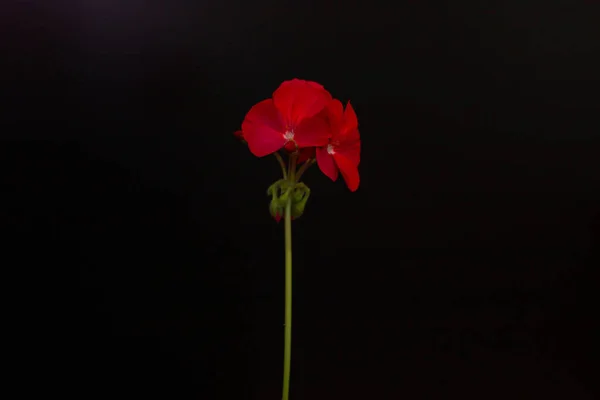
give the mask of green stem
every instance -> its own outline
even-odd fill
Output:
[[[295,183],[296,167],[296,163],[298,155],[297,153],[292,153],[290,156],[289,175],[288,173],[289,180],[291,183]]]
[[[298,181],[299,182],[302,175],[316,160],[314,159],[309,159],[301,166],[296,175],[296,181]]]
[[[291,347],[292,325],[292,238],[291,215],[292,197],[290,196],[286,204],[285,213],[285,280],[285,302],[284,347],[284,368],[283,387],[283,400],[289,400],[290,375],[291,369]],[[295,180],[297,154],[290,155],[290,171],[288,175],[289,181],[293,183]]]
[[[292,323],[292,255],[291,204],[292,200],[290,196],[286,205],[285,212],[285,314],[284,337],[284,369],[283,392],[283,400],[289,400],[289,395],[291,360],[291,345]]]
[[[283,175],[283,179],[287,179],[287,173],[285,164],[281,156],[278,152],[275,152],[274,154],[278,161],[281,167]]]

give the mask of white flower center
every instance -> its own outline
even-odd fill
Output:
[[[327,149],[328,154],[333,155],[335,152],[334,148],[332,144],[328,144]]]
[[[291,141],[294,139],[294,132],[289,130],[285,132],[284,137],[286,140]]]

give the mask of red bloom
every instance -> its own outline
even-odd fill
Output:
[[[339,170],[340,171],[348,187],[352,191],[356,191],[359,185],[359,177],[358,166],[360,162],[360,140],[357,117],[353,108],[349,101],[346,107],[345,112],[341,102],[338,99],[331,101],[327,108],[331,129],[331,137],[329,143],[325,146],[318,148],[316,152],[316,156],[319,167],[324,174],[334,181],[337,180]]]
[[[317,116],[332,100],[330,93],[324,89],[322,85],[314,82],[296,79],[283,82],[273,94],[272,98],[260,102],[253,106],[247,114],[242,124],[243,137],[247,141],[250,150],[254,155],[261,157],[271,154],[279,150],[291,142],[297,148],[327,145],[330,132],[326,120]]]

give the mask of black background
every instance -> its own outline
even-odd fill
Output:
[[[556,398],[590,399],[594,391],[595,293],[600,231],[599,94],[600,7],[593,1],[392,2],[190,1],[91,1],[82,2],[19,2],[2,8],[4,122],[2,147],[3,225],[6,230],[4,273],[19,272],[19,278],[6,278],[5,285],[19,288],[6,303],[17,319],[9,326],[24,344],[10,344],[20,355],[11,370],[27,378],[21,388],[67,398],[279,399],[283,346],[283,226],[270,219],[265,190],[279,175],[275,158],[258,159],[232,137],[251,105],[270,96],[282,81],[296,77],[321,82],[337,99],[353,101],[362,135],[361,187],[351,194],[341,181],[332,183],[314,166],[304,176],[313,193],[304,216],[294,223],[294,313],[292,399]]]

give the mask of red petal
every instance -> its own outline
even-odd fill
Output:
[[[273,98],[275,106],[283,117],[286,124],[296,127],[303,119],[312,117],[321,111],[331,100],[331,95],[320,85],[314,82],[307,81],[296,79],[283,82],[273,94]]]
[[[281,219],[281,215],[277,212],[275,216],[274,217],[275,221],[278,223],[279,223]]]
[[[360,182],[359,174],[357,165],[350,160],[343,156],[337,153],[333,156],[336,163],[339,168],[342,175],[349,189],[353,192],[357,190]]]
[[[248,143],[250,151],[257,157],[262,157],[275,152],[285,146],[286,140],[283,135],[285,131],[281,117],[275,107],[272,99],[268,99],[258,103],[251,108],[242,124],[242,129],[244,138]]]
[[[299,148],[312,147],[319,147],[328,144],[331,133],[330,127],[324,115],[320,114],[311,118],[305,119],[298,125],[294,131],[294,139]]]
[[[304,148],[300,150],[299,155],[297,161],[298,165],[312,158],[316,157],[315,147],[310,147],[308,148]]]
[[[343,129],[344,133],[346,133],[358,129],[358,123],[356,114],[349,100],[344,113],[343,124]]]
[[[333,181],[336,181],[338,177],[338,169],[335,162],[333,157],[327,151],[327,147],[321,147],[316,150],[316,157],[318,165],[322,172]]]
[[[343,139],[339,145],[335,147],[335,153],[340,155],[347,159],[357,166],[360,164],[360,158],[361,144],[359,134],[356,128],[345,135]]]
[[[338,99],[333,99],[327,107],[327,116],[332,129],[334,135],[341,130],[342,126],[342,122],[344,111],[342,103]]]

